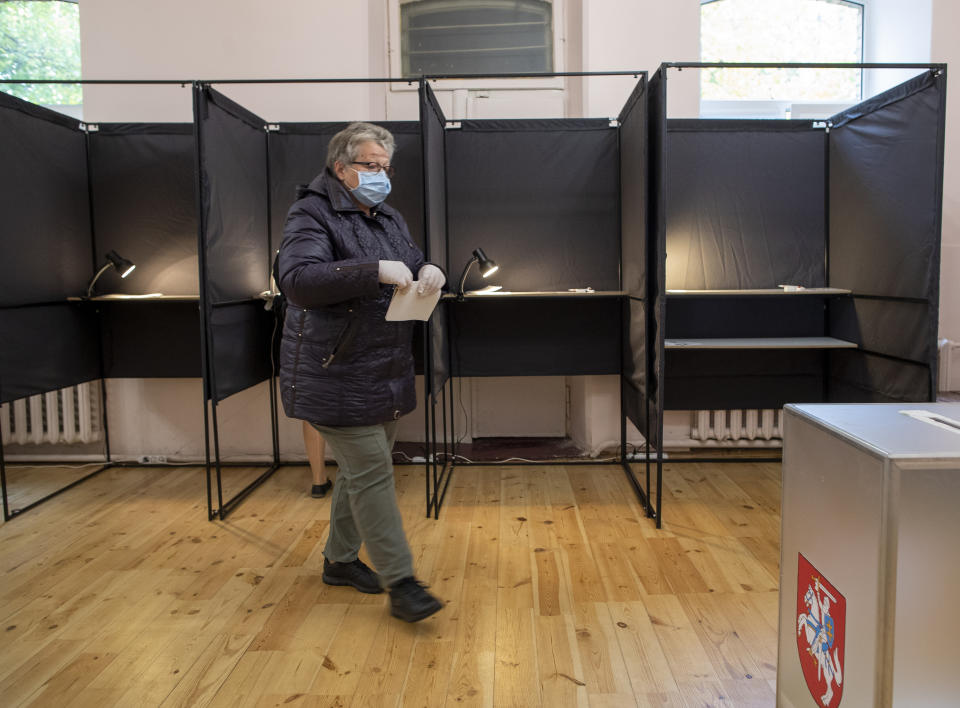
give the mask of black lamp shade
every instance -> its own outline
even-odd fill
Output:
[[[135,264],[119,255],[113,249],[106,254],[106,258],[121,275],[122,278],[126,278],[135,268]]]
[[[476,248],[472,253],[472,257],[466,265],[461,275],[457,292],[457,298],[462,301],[464,298],[464,291],[465,283],[470,267],[475,263],[479,263],[480,274],[485,278],[497,271],[499,267],[495,262],[488,258],[481,248]]]
[[[92,297],[95,284],[102,274],[112,266],[120,274],[122,278],[126,278],[135,268],[134,263],[122,257],[113,250],[111,250],[105,255],[106,261],[96,273],[90,281],[87,288],[86,295],[88,299]]]
[[[478,248],[473,251],[473,256],[477,259],[481,276],[485,278],[491,275],[497,271],[499,267],[495,262],[488,258],[481,248]]]

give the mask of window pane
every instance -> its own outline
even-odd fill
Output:
[[[553,64],[551,4],[537,0],[487,0],[483,2],[440,0],[421,0],[401,4],[401,47],[403,75],[528,72],[551,72]]]
[[[0,82],[4,79],[80,79],[80,45],[78,4],[71,2],[0,1]],[[83,101],[80,85],[36,85],[0,83],[2,91],[38,104],[53,105],[78,105]]]
[[[706,62],[837,63],[857,63],[862,61],[863,8],[861,4],[836,0],[715,0],[701,5],[701,60]],[[706,100],[721,100],[858,101],[861,96],[861,71],[829,69],[756,69],[710,69],[701,71],[701,99]]]

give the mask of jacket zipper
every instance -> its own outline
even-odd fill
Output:
[[[352,317],[341,330],[330,353],[322,363],[321,367],[325,369],[329,367],[334,360],[336,356],[347,341],[347,334],[352,328],[356,321]]]
[[[296,407],[296,372],[299,371],[300,357],[302,342],[302,333],[304,325],[306,309],[301,309],[300,313],[298,331],[297,345],[295,353],[293,370],[294,372],[294,382],[291,387],[293,394],[292,406]]]

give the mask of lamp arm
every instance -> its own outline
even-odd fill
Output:
[[[94,286],[101,275],[108,269],[113,266],[109,261],[99,269],[99,270],[93,277],[89,283],[86,294],[87,299],[91,298]]]
[[[478,262],[478,257],[473,256],[464,269],[460,278],[457,294],[457,300],[463,301],[465,296],[464,291],[465,283],[469,270],[474,263]]]

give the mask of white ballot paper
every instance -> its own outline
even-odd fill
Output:
[[[418,284],[415,280],[411,285],[402,290],[396,287],[385,318],[388,321],[420,320],[424,321],[428,320],[441,296],[441,290],[437,290],[433,295],[420,295],[417,291]]]

